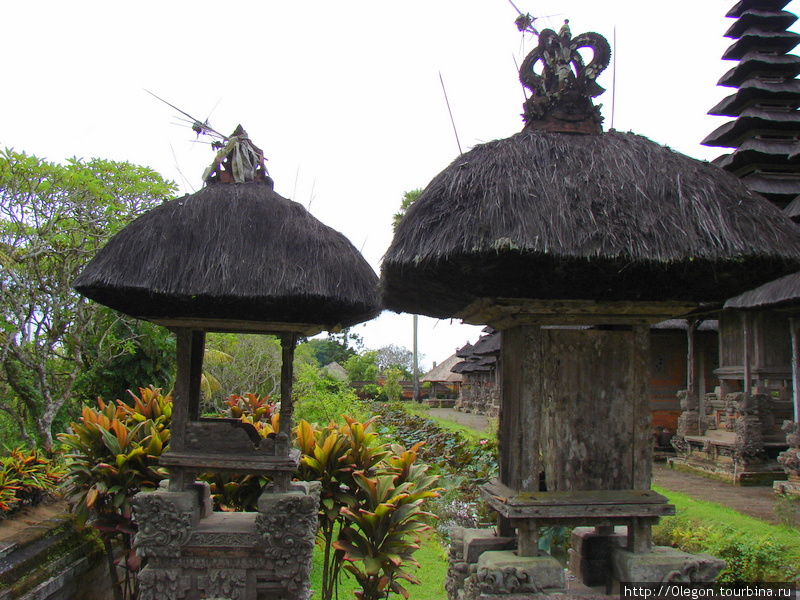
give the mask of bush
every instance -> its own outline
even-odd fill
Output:
[[[486,438],[476,442],[461,433],[440,427],[434,420],[410,413],[403,404],[373,403],[373,411],[381,416],[379,432],[382,436],[395,440],[408,448],[423,441],[425,444],[418,450],[420,460],[431,465],[441,477],[440,481],[443,491],[440,498],[434,502],[431,510],[439,516],[438,528],[445,535],[450,525],[473,527],[493,522],[496,517],[480,496],[479,487],[498,474],[498,450],[496,441]]]
[[[727,564],[718,576],[717,581],[723,583],[783,582],[800,580],[800,565],[797,565],[789,547],[769,539],[768,535],[758,539],[746,535],[730,526],[715,524],[703,525],[689,518],[684,511],[679,511],[675,516],[663,518],[658,525],[653,528],[653,540],[655,544],[675,547],[690,553],[707,553],[725,560]]]
[[[7,449],[8,455],[0,458],[0,519],[5,518],[18,509],[24,506],[35,506],[56,490],[61,478],[64,474],[64,469],[53,460],[46,457],[38,449],[19,447]]]
[[[358,398],[348,382],[337,379],[312,365],[300,364],[295,385],[295,422],[302,420],[323,425],[333,421],[344,425],[343,415],[347,414],[357,421],[365,421],[369,416],[366,404]]]

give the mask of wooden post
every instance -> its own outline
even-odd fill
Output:
[[[794,317],[789,319],[792,345],[792,374],[793,396],[793,419],[795,423],[800,423],[800,320]]]
[[[182,327],[176,330],[177,344],[177,371],[174,392],[170,447],[173,452],[182,452],[185,448],[185,430],[188,420],[197,420],[199,415],[200,383],[205,336],[205,332]]]
[[[695,333],[700,321],[695,317],[687,319],[687,396],[692,399],[696,397],[697,393],[696,378],[695,340]]]
[[[744,377],[743,386],[744,397],[749,398],[751,394],[751,349],[749,320],[747,312],[742,311],[743,343],[743,379]]]
[[[538,528],[534,520],[520,519],[516,520],[517,534],[517,555],[521,557],[534,557],[538,556],[539,550],[538,545],[539,541]]]
[[[413,399],[417,402],[421,402],[418,363],[418,315],[414,314],[413,317],[413,370]]]
[[[286,333],[281,335],[282,358],[281,379],[281,400],[280,423],[280,433],[285,434],[287,439],[291,439],[293,423],[293,364],[294,352],[297,339],[297,333]]]
[[[187,421],[197,420],[199,416],[200,388],[205,338],[205,332],[184,327],[176,329],[177,345],[177,370],[174,390],[170,446],[171,452],[183,452],[185,448],[185,438]],[[184,491],[195,481],[196,473],[190,470],[172,469],[169,481],[169,490],[174,491]]]

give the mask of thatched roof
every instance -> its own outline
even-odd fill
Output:
[[[352,325],[378,315],[377,276],[345,236],[321,223],[299,204],[281,197],[265,183],[212,184],[192,195],[169,201],[140,217],[116,234],[83,270],[73,285],[80,293],[129,315],[157,321],[194,318],[256,323],[308,323],[328,327]]]
[[[345,381],[349,379],[349,375],[346,369],[337,362],[333,361],[324,366],[323,369],[331,376],[335,378],[340,380]]]
[[[420,382],[455,382],[462,381],[461,375],[451,371],[451,368],[462,361],[456,354],[453,354],[441,363],[432,368],[430,371],[420,378]]]
[[[455,315],[478,298],[576,299],[602,301],[672,301],[705,302],[720,301],[800,267],[800,233],[778,209],[749,190],[731,174],[678,153],[635,134],[614,132],[583,136],[526,129],[513,137],[480,145],[461,156],[431,181],[403,218],[383,262],[382,283],[386,308],[443,318]]]
[[[794,273],[763,285],[740,295],[727,301],[724,306],[725,309],[754,309],[777,308],[795,308],[800,309],[800,273]]]

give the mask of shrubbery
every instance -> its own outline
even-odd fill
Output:
[[[704,525],[691,519],[682,511],[675,516],[663,518],[653,530],[653,540],[655,544],[675,547],[690,553],[707,553],[725,560],[727,564],[716,580],[721,583],[783,582],[791,581],[800,583],[800,567],[788,546],[776,542],[765,536],[761,539],[755,539],[740,532],[735,527],[715,524]]]
[[[380,415],[377,431],[383,436],[394,440],[409,448],[419,443],[424,443],[419,452],[419,458],[432,466],[441,477],[440,484],[443,489],[440,499],[433,504],[432,509],[439,517],[439,529],[444,535],[451,524],[473,527],[493,522],[495,516],[481,499],[478,488],[497,475],[498,463],[498,449],[496,441],[486,438],[477,442],[460,433],[439,426],[434,420],[409,413],[402,403],[372,403],[373,412]]]
[[[36,449],[26,449],[21,446],[7,450],[7,456],[0,456],[0,519],[5,518],[16,510],[24,506],[34,506],[38,504],[56,490],[65,470],[55,461],[44,456],[42,452]]]
[[[298,478],[322,482],[319,537],[325,553],[325,582],[322,597],[332,599],[339,573],[344,569],[354,576],[361,588],[354,593],[361,600],[385,599],[391,591],[406,596],[402,581],[417,582],[407,567],[417,565],[412,556],[431,516],[421,508],[425,500],[438,496],[434,487],[437,478],[427,473],[428,467],[417,461],[420,443],[407,448],[382,442],[371,429],[372,421],[361,421],[345,416],[343,425],[330,420],[324,428],[301,419],[295,431],[303,455]],[[157,466],[157,459],[168,447],[173,400],[153,387],[141,390],[131,405],[118,401],[114,404],[99,402],[96,410],[85,407],[79,422],[72,423],[72,431],[59,437],[69,450],[69,490],[80,520],[89,520],[99,530],[111,562],[128,569],[126,580],[115,584],[117,598],[136,596],[136,582],[132,575],[140,566],[130,544],[136,529],[130,500],[140,490],[155,488],[167,472]],[[365,407],[345,384],[331,378],[309,373],[300,375],[297,415],[338,415]],[[254,510],[266,478],[255,476],[208,475],[216,506],[223,510]],[[229,397],[224,403],[228,416],[252,423],[263,437],[279,429],[279,412],[269,398],[249,394]]]

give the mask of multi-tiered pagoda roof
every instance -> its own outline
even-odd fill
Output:
[[[800,42],[800,35],[786,30],[798,20],[795,15],[784,10],[789,0],[741,0],[726,15],[736,20],[724,35],[736,40],[723,55],[723,59],[739,62],[719,80],[718,85],[734,88],[738,90],[710,110],[709,114],[735,118],[714,131],[703,141],[703,145],[733,148],[733,152],[719,157],[712,163],[740,177],[752,190],[763,195],[782,209],[788,206],[800,192],[800,82],[796,78],[800,72],[800,57],[789,54]]]

